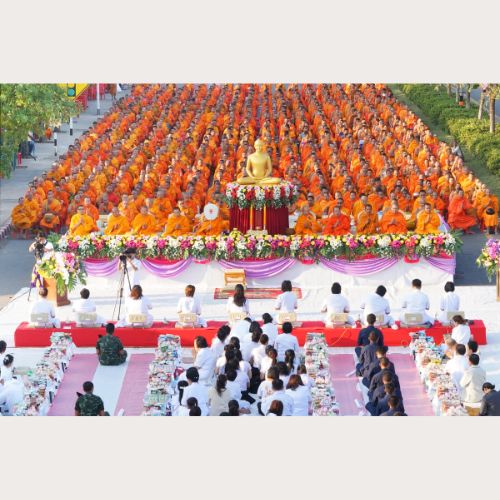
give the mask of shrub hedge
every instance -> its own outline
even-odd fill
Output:
[[[450,133],[462,147],[466,148],[470,153],[483,161],[490,170],[496,173],[500,173],[500,129],[493,134],[489,134],[489,119],[477,120],[478,107],[473,102],[469,110],[458,106],[453,97],[449,97],[445,91],[430,84],[408,84],[399,86],[402,92],[428,116],[434,123]]]

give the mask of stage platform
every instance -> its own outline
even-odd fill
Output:
[[[152,328],[117,328],[114,333],[122,342],[125,347],[156,347],[158,336],[166,333],[180,335],[182,347],[192,347],[195,338],[200,335],[204,336],[210,344],[216,334],[219,327],[226,323],[222,321],[210,321],[207,328],[175,328],[174,323],[154,323]],[[25,322],[19,325],[14,334],[15,347],[45,347],[50,345],[50,335],[55,331],[65,331],[70,332],[77,347],[94,347],[100,335],[104,334],[104,328],[77,328],[74,323],[63,323],[61,328],[32,328]],[[300,327],[294,328],[293,334],[297,337],[300,345],[304,345],[307,332],[319,332],[324,333],[329,347],[355,347],[360,328],[343,327],[335,328],[325,328],[323,323],[319,321],[304,321]],[[418,331],[419,327],[394,329],[388,328],[382,329],[385,345],[389,346],[406,347],[410,343],[409,333]],[[486,344],[486,329],[482,320],[474,320],[471,330],[475,340],[481,345]],[[426,330],[427,335],[434,337],[436,343],[442,343],[444,334],[451,333],[451,327],[438,324]]]

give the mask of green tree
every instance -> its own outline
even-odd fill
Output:
[[[68,120],[70,116],[77,114],[79,105],[67,97],[64,89],[55,84],[0,84],[0,175],[10,176],[13,158],[18,149],[20,143],[26,140],[29,132],[33,132],[37,134],[42,134],[46,126],[62,121]]]

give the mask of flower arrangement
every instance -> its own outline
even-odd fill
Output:
[[[136,248],[139,258],[164,258],[168,260],[179,260],[188,258],[218,260],[262,259],[284,257],[317,261],[321,258],[329,259],[342,258],[350,260],[365,256],[390,257],[420,256],[424,257],[444,255],[453,256],[460,250],[462,242],[455,233],[441,233],[430,235],[407,234],[379,235],[349,235],[341,236],[315,235],[308,236],[264,235],[244,235],[236,230],[227,235],[213,236],[208,237],[189,235],[176,237],[144,236],[133,236],[129,235],[111,236],[96,234],[84,236],[53,235],[52,241],[57,251],[74,253],[81,258],[114,258],[130,247]]]
[[[284,181],[279,184],[272,186],[242,185],[235,183],[228,183],[226,186],[226,191],[222,199],[230,208],[236,206],[242,209],[252,206],[256,209],[261,210],[266,206],[276,208],[288,207],[294,204],[297,200],[299,192],[296,186],[289,182]]]
[[[500,267],[500,240],[494,239],[489,239],[486,244],[476,261],[479,267],[485,268],[487,274],[490,281],[495,275],[497,271]]]
[[[38,264],[37,269],[40,274],[43,278],[50,278],[55,279],[56,283],[57,292],[62,295],[66,291],[72,291],[78,283],[86,284],[86,273],[82,263],[77,252],[57,252],[52,256],[43,260]]]

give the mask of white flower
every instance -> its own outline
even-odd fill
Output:
[[[445,237],[445,244],[448,245],[454,245],[456,242],[456,240],[454,236],[448,233]]]
[[[290,245],[290,249],[293,251],[298,251],[300,248],[300,241],[297,239],[293,239]]]
[[[204,242],[201,240],[196,240],[193,246],[193,249],[200,251],[204,250],[205,246]]]
[[[177,238],[169,237],[168,240],[168,246],[172,248],[178,248],[180,247],[180,243]]]
[[[330,241],[330,245],[333,249],[337,249],[341,247],[342,245],[342,241],[336,238],[331,238]]]
[[[221,239],[217,244],[217,248],[220,250],[225,251],[226,249],[226,241],[223,239]]]
[[[391,238],[387,235],[384,236],[378,239],[377,244],[378,246],[382,248],[386,248],[390,245],[391,241]]]
[[[427,248],[431,246],[431,242],[428,237],[425,236],[421,238],[420,242],[420,246],[424,248]]]

